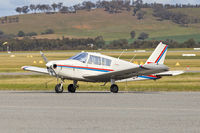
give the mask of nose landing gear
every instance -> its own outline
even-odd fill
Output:
[[[62,93],[64,89],[63,86],[63,84],[57,84],[55,87],[55,92],[58,93]]]
[[[58,93],[62,93],[64,89],[63,86],[64,81],[65,80],[61,79],[61,83],[60,83],[55,86],[55,92]]]

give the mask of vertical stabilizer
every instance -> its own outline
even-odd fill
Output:
[[[166,56],[168,45],[166,45],[161,42],[160,42],[154,51],[149,58],[145,64],[155,63],[160,64],[164,64],[164,61]]]

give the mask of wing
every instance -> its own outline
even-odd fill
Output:
[[[145,64],[144,66],[140,66],[128,69],[121,70],[110,72],[105,73],[97,75],[84,75],[84,78],[89,79],[93,81],[97,81],[102,82],[110,81],[110,79],[112,79],[119,80],[128,78],[136,76],[147,75],[163,72],[168,71],[168,67],[164,66],[166,65],[158,64]]]
[[[37,72],[38,73],[49,74],[47,69],[45,68],[36,67],[30,66],[23,66],[22,69],[28,71]]]

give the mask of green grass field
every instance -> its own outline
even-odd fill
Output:
[[[190,38],[194,38],[196,41],[200,41],[200,24],[192,24],[187,27],[183,27],[170,21],[157,21],[157,18],[153,17],[152,14],[153,13],[152,9],[141,9],[146,11],[146,14],[143,20],[137,20],[137,17],[132,16],[132,12],[123,11],[122,13],[118,14],[110,14],[106,12],[101,9],[97,9],[90,12],[84,11],[80,11],[75,14],[59,14],[61,13],[49,15],[43,14],[37,14],[19,15],[20,21],[19,23],[4,24],[0,24],[0,30],[1,30],[8,34],[12,33],[17,34],[19,30],[23,30],[25,32],[36,32],[39,34],[49,28],[55,30],[55,34],[49,35],[40,35],[36,38],[59,38],[63,36],[67,37],[80,38],[94,37],[99,36],[103,36],[106,41],[108,41],[125,38],[130,40],[130,33],[132,30],[136,31],[136,38],[141,32],[145,32],[150,35],[149,38],[150,40],[154,39],[159,40],[174,39],[180,42],[182,42]],[[200,8],[194,9],[187,8],[189,9],[173,9],[173,11],[178,12],[182,12],[191,16],[199,16]]]
[[[140,81],[124,83],[119,83],[120,90],[129,91],[200,91],[200,73],[187,73],[178,76],[170,77],[165,77],[159,80],[155,81],[150,80],[146,81]],[[34,76],[0,76],[0,90],[54,90],[54,87],[57,82],[55,78],[48,76],[44,75],[40,76],[39,74]],[[28,65],[43,67],[45,67],[45,63],[41,64],[38,62],[43,60],[42,59],[39,53],[35,52],[31,54],[28,52],[17,52],[17,54],[13,53],[14,57],[10,57],[10,55],[1,53],[0,56],[0,60],[4,62],[0,64],[0,72],[25,72],[21,68],[21,66]],[[171,49],[171,52],[168,52],[165,64],[171,68],[171,70],[187,70],[187,66],[189,66],[190,70],[196,70],[200,71],[200,51],[181,52],[173,51],[178,49]],[[77,51],[61,51],[55,51],[49,52],[46,55],[49,60],[53,60],[66,59],[74,55]],[[91,83],[79,82],[80,86],[79,90],[102,91],[109,90],[109,84],[104,87],[99,86],[103,83]],[[131,53],[126,53],[120,58],[129,61],[135,54],[136,56],[134,62],[140,63],[144,63],[151,53],[151,52],[142,53],[138,53],[130,52]],[[120,53],[116,53],[112,51],[108,52],[109,50],[101,51],[104,54],[115,57],[119,57]],[[196,57],[182,57],[182,53],[189,53],[196,54]],[[73,81],[67,81],[65,87],[66,89],[68,84]],[[179,66],[174,65],[178,62],[181,65]],[[33,64],[35,60],[38,64]],[[132,49],[128,51],[133,51]],[[185,49],[180,49],[183,50]]]
[[[118,83],[119,86],[121,91],[200,91],[200,73],[196,73],[198,74],[185,74],[177,76],[171,77],[165,77],[159,80],[155,81],[151,80],[145,81],[138,81],[132,82]],[[47,76],[41,75],[43,76],[36,75],[38,76],[0,76],[0,90],[50,90],[54,91],[55,84],[57,84],[57,80],[53,77]],[[110,86],[110,84],[105,85],[107,86],[102,87],[103,83],[95,83],[79,82],[79,86],[78,90],[97,91],[108,91]],[[67,87],[67,85],[72,83],[72,81],[66,81],[65,84],[65,90]]]

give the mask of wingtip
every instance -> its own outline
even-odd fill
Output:
[[[24,70],[29,66],[22,66],[21,69]]]

